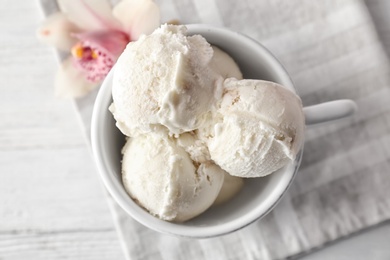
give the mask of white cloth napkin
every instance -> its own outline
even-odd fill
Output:
[[[390,219],[390,87],[389,61],[384,46],[390,46],[390,19],[382,7],[390,7],[386,0],[365,1],[361,0],[326,0],[322,1],[302,0],[276,1],[264,0],[157,0],[161,8],[163,22],[177,17],[183,23],[203,23],[224,26],[251,36],[269,48],[284,65],[289,72],[305,106],[335,99],[348,98],[355,100],[359,107],[358,113],[349,119],[315,127],[308,128],[302,164],[297,177],[287,194],[273,211],[263,219],[235,233],[216,238],[196,240],[163,235],[147,229],[130,218],[115,202],[111,201],[112,210],[126,257],[130,259],[225,259],[277,259],[294,258],[346,236]],[[95,92],[82,99],[75,100],[76,107],[88,135]],[[55,2],[48,0],[39,0],[46,15],[56,10]],[[382,33],[379,38],[377,31]]]

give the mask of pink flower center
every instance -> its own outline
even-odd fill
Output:
[[[94,82],[98,82],[104,79],[114,64],[116,59],[116,58],[105,50],[89,44],[88,42],[81,42],[72,47],[72,54],[75,61],[75,65],[86,73],[87,80]]]
[[[80,43],[79,43],[74,46],[73,47],[71,51],[73,57],[77,59],[78,60],[89,60],[98,58],[98,54],[89,46],[84,46]]]
[[[94,82],[98,82],[104,79],[115,63],[120,54],[130,40],[127,35],[122,32],[116,31],[102,31],[89,33],[80,36],[80,42],[73,46],[71,52],[74,59],[75,66],[85,72],[87,80]]]

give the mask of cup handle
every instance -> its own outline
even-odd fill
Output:
[[[327,102],[322,103],[311,106],[304,107],[303,110],[305,117],[306,125],[312,125],[326,122],[334,120],[343,118],[349,116],[353,114],[357,111],[357,106],[355,102],[347,99],[338,100]]]

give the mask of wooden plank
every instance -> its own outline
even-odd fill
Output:
[[[116,236],[116,232],[112,230],[91,230],[87,231],[77,230],[64,230],[57,232],[36,232],[22,233],[0,234],[0,259],[5,260],[11,259],[13,260],[22,259],[20,260],[31,259],[37,260],[42,259],[89,259],[93,260],[106,259],[122,259],[122,252],[117,248]]]
[[[0,16],[0,29],[2,33],[0,40],[0,77],[2,81],[0,87],[0,259],[123,259],[123,255],[107,203],[107,198],[96,171],[91,155],[75,114],[73,101],[54,98],[53,80],[58,65],[53,50],[38,41],[34,32],[42,19],[36,1],[17,1],[3,0]]]

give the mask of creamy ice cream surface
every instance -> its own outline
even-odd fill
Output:
[[[219,167],[212,163],[204,163],[194,164],[189,155],[184,149],[177,145],[177,140],[168,136],[153,133],[146,135],[140,135],[135,138],[129,138],[123,150],[122,175],[124,186],[132,198],[154,215],[164,220],[179,222],[185,221],[198,215],[210,207],[218,195],[224,179],[224,173]]]
[[[205,118],[221,95],[223,78],[211,63],[213,56],[213,50],[209,43],[200,35],[186,36],[186,26],[163,25],[149,36],[143,36],[137,41],[129,43],[127,47],[119,58],[115,67],[112,92],[114,102],[111,109],[117,121],[117,125],[124,134],[130,136],[139,133],[145,133],[166,128],[170,134],[178,134],[196,129],[204,122]]]
[[[210,66],[211,67],[213,71],[215,71],[221,75],[224,79],[229,78],[233,78],[240,79],[244,78],[238,66],[234,60],[225,52],[219,48],[215,46],[212,46],[213,52],[213,57],[211,61]]]
[[[243,178],[238,177],[230,175],[230,174],[225,171],[224,170],[224,175],[225,175],[223,183],[220,191],[218,195],[213,204],[213,206],[216,206],[221,205],[227,203],[232,199],[242,190],[244,186],[244,182]]]
[[[207,142],[211,158],[223,169],[233,176],[244,177],[260,177],[265,176],[281,168],[294,159],[302,145],[304,133],[304,117],[300,98],[293,92],[276,83],[258,80],[246,80],[226,79],[225,84],[225,93],[220,103],[219,116],[215,117],[216,121],[206,134],[201,135]]]

